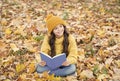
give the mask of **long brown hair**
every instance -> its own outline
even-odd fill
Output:
[[[64,29],[64,33],[63,36],[64,34],[64,39],[62,45],[63,45],[63,49],[62,53],[65,53],[67,57],[69,53],[68,51],[69,39],[68,41],[69,34],[66,28],[67,27],[63,25]],[[51,35],[49,39],[49,42],[51,50],[50,56],[52,56],[52,57],[56,55],[55,46],[55,35],[52,30]]]

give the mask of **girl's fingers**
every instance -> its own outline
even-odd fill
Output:
[[[41,61],[40,64],[41,66],[45,66],[46,64],[46,62],[45,61]]]
[[[66,66],[70,65],[71,64],[67,61],[66,61],[61,65]]]

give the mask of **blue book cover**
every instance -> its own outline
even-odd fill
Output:
[[[53,57],[49,56],[49,55],[42,52],[40,54],[41,60],[45,61],[48,67],[53,70],[54,69],[55,69],[61,66],[64,61],[66,61],[66,54],[65,53],[59,54]]]

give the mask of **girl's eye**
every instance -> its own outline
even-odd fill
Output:
[[[62,28],[62,26],[59,26],[59,28]]]
[[[54,29],[57,30],[57,28]]]
[[[61,24],[60,27],[63,27]]]
[[[59,26],[55,28],[55,30],[59,29],[63,27],[64,26],[60,25]]]

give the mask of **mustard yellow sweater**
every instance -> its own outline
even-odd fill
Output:
[[[71,64],[75,64],[77,61],[78,54],[77,49],[77,47],[75,39],[72,35],[69,35],[68,40],[69,40],[69,44],[68,49],[69,54],[67,58],[67,59]],[[51,49],[49,43],[48,35],[46,35],[44,39],[41,47],[41,51],[47,54],[49,54]],[[64,37],[63,36],[60,38],[56,38],[55,44],[56,54],[61,54],[63,49],[63,45],[62,44]]]

